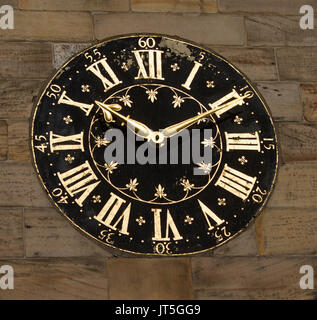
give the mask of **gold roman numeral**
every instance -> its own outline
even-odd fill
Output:
[[[214,229],[214,227],[211,223],[210,220],[217,224],[215,225],[218,226],[225,222],[225,220],[220,219],[215,213],[206,206],[203,202],[198,199],[198,202],[201,208],[208,225],[208,230],[210,230]]]
[[[240,106],[244,104],[245,102],[241,96],[233,89],[232,92],[231,92],[222,98],[213,103],[209,103],[208,105],[213,109],[220,107],[223,104],[228,103],[230,104],[226,107],[216,112],[215,113],[218,118],[224,113],[233,108],[236,106],[240,105]]]
[[[130,214],[131,208],[131,204],[130,202],[121,215],[116,219],[115,219],[121,207],[126,201],[121,198],[110,191],[110,198],[98,214],[98,215],[93,217],[102,224],[114,230],[118,230],[117,226],[121,221],[121,227],[119,232],[126,235],[129,235],[128,228]]]
[[[104,58],[100,60],[87,67],[86,70],[90,71],[102,81],[104,88],[105,93],[107,91],[113,87],[123,82],[119,80],[116,75],[107,62],[107,58]],[[106,73],[107,77],[103,74],[104,73]]]
[[[77,102],[73,100],[66,95],[66,91],[63,91],[58,101],[58,104],[64,104],[74,106],[79,108],[83,111],[85,112],[86,116],[88,116],[90,112],[94,105],[95,104],[88,104]]]
[[[202,65],[202,64],[196,61],[194,61],[194,66],[191,71],[186,81],[182,86],[188,90],[191,90],[191,88],[190,86],[193,80],[199,69]]]
[[[136,58],[137,63],[139,68],[138,75],[134,78],[137,79],[150,79],[165,80],[162,76],[162,55],[163,51],[159,50],[135,50],[133,52]]]
[[[60,135],[56,134],[51,131],[50,132],[50,148],[51,152],[53,152],[59,150],[72,150],[79,149],[84,152],[83,137],[83,130],[81,133],[73,135],[65,136]]]
[[[161,213],[162,209],[154,209],[150,210],[154,213],[154,236],[151,240],[160,241],[168,241],[170,240],[169,231],[171,230],[173,234],[173,239],[175,240],[179,240],[183,239],[179,232],[171,215],[169,210],[167,210],[166,219],[166,223],[165,236],[162,235]]]
[[[251,177],[239,171],[232,168],[225,164],[224,168],[218,180],[215,185],[223,188],[229,192],[235,195],[243,200],[246,200],[250,193],[256,181],[256,177]]]
[[[229,133],[225,132],[226,146],[226,151],[237,150],[255,150],[259,152],[260,152],[261,148],[260,147],[260,142],[258,132],[252,133]]]
[[[80,207],[84,201],[100,182],[97,178],[90,166],[87,160],[82,164],[63,173],[57,172],[57,175],[61,183],[65,189],[70,195],[72,197],[79,193],[81,194],[79,198],[75,199],[76,202]]]

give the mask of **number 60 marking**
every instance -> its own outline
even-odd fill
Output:
[[[156,43],[154,38],[150,38],[152,37],[145,39],[147,40],[143,40],[144,38],[145,37],[141,37],[138,42],[138,45],[142,48],[149,47],[147,48],[152,48],[154,47]]]

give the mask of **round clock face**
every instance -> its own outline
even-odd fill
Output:
[[[144,254],[177,255],[202,252],[220,245],[241,232],[258,214],[268,199],[274,183],[277,167],[277,143],[273,123],[263,100],[245,76],[219,55],[197,45],[182,40],[160,35],[130,35],[105,41],[87,49],[71,59],[50,80],[41,94],[34,111],[32,126],[32,151],[37,172],[48,194],[65,217],[86,234],[104,244],[125,251]]]

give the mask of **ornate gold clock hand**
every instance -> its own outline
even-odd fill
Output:
[[[169,138],[175,135],[186,128],[194,124],[203,118],[204,118],[213,114],[221,110],[237,104],[243,101],[244,99],[249,97],[249,93],[245,94],[245,95],[235,99],[227,103],[223,104],[217,108],[209,110],[203,113],[191,118],[185,120],[179,123],[170,126],[165,128],[161,132],[165,138]],[[215,105],[218,103],[216,102],[211,105]]]
[[[118,104],[110,104],[108,105],[98,101],[95,101],[96,105],[98,106],[107,112],[116,116],[120,119],[126,122],[128,128],[138,136],[143,137],[141,138],[151,139],[153,132],[152,130],[142,123],[132,119],[128,116],[123,115],[118,112],[122,109],[120,105]],[[111,122],[109,115],[108,118]]]

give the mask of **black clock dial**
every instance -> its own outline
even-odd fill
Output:
[[[263,99],[245,76],[219,55],[192,43],[160,35],[131,35],[105,41],[87,49],[68,61],[50,80],[38,99],[34,112],[32,126],[32,147],[36,170],[48,194],[65,217],[89,236],[108,246],[135,253],[165,255],[178,255],[202,252],[220,245],[241,232],[257,216],[269,197],[274,183],[277,167],[277,143],[273,123]]]

